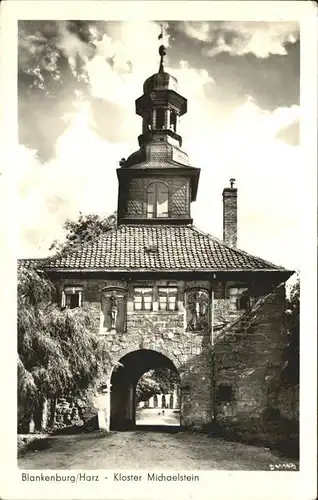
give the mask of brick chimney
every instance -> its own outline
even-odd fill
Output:
[[[223,193],[223,240],[228,246],[236,248],[237,244],[237,188],[234,188],[235,179],[231,178],[230,181],[230,187],[224,188]]]

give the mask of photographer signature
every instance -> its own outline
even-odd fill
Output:
[[[278,470],[297,470],[297,468],[296,464],[292,463],[280,463],[276,464],[271,464],[270,463],[269,468],[271,471]]]

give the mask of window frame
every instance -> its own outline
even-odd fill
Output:
[[[169,190],[168,186],[165,182],[161,181],[155,181],[150,183],[147,187],[147,218],[152,219],[163,219],[169,217]],[[167,210],[160,213],[159,209],[159,205],[160,194],[165,196],[164,202],[167,206]],[[150,202],[149,200],[152,195],[154,201]]]
[[[243,286],[232,286],[228,287],[228,289],[229,307],[230,311],[246,311],[248,308],[248,301],[247,299],[247,304],[245,308],[240,305],[240,300],[243,294],[245,293],[249,294],[249,288],[246,286],[241,285]],[[236,294],[230,292],[232,292],[233,291],[236,290]]]
[[[158,286],[158,305],[159,311],[170,312],[170,313],[179,311],[178,310],[178,288],[175,286]],[[161,308],[160,305],[164,301],[160,301],[160,297],[166,298],[165,303],[165,308]],[[171,301],[168,299],[172,297],[174,297],[174,307],[170,308]]]
[[[61,303],[61,307],[64,309],[66,308],[71,309],[75,309],[78,307],[82,307],[83,301],[83,286],[79,285],[65,285],[62,291]],[[78,296],[78,305],[72,307],[70,306],[72,305],[67,303],[67,297],[70,296]]]
[[[153,287],[144,287],[138,286],[140,287],[134,287],[133,292],[133,308],[134,312],[149,312],[153,311],[154,296]],[[136,308],[136,297],[141,297],[141,301],[137,302],[140,303],[140,309]],[[145,303],[150,303],[150,308],[145,308]],[[145,296],[150,298],[151,299],[149,302],[144,300]]]

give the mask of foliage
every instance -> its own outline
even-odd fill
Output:
[[[77,221],[67,220],[64,225],[64,229],[66,230],[66,237],[64,242],[54,241],[49,250],[54,250],[58,253],[63,253],[77,246],[90,241],[113,228],[116,227],[117,221],[116,213],[104,217],[94,214],[85,215],[81,213]]]
[[[85,305],[81,308],[60,310],[54,302],[55,294],[54,286],[46,276],[39,271],[22,268],[18,273],[18,309],[18,402],[19,408],[35,407],[42,400],[47,397],[59,397],[67,394],[80,395],[92,384],[101,378],[110,365],[111,360],[105,345],[94,332],[94,312],[89,306]]]
[[[141,376],[138,382],[136,389],[136,397],[137,403],[143,401],[147,401],[148,399],[156,394],[170,394],[179,383],[179,378],[178,374],[174,371],[166,368],[155,368],[157,369],[150,370]]]
[[[286,353],[286,361],[285,368],[283,372],[283,378],[288,382],[292,384],[299,384],[299,325],[300,303],[300,282],[298,276],[296,283],[291,287],[290,294],[286,301],[286,319],[289,341]]]

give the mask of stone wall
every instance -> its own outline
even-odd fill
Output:
[[[108,346],[115,364],[128,353],[141,349],[152,350],[162,354],[172,361],[179,373],[184,397],[181,401],[182,424],[186,426],[195,423],[208,423],[211,419],[212,412],[210,338],[210,325],[205,331],[191,332],[186,330],[186,318],[184,306],[184,291],[193,288],[203,288],[210,291],[212,285],[207,281],[169,281],[165,280],[128,282],[119,280],[78,280],[66,279],[59,282],[60,295],[65,285],[83,285],[83,302],[88,302],[96,311],[96,331]],[[110,332],[103,329],[101,298],[102,290],[106,287],[120,287],[127,290],[127,302],[126,331],[122,333]],[[158,311],[158,304],[153,304],[153,311],[134,311],[132,290],[136,286],[178,286],[178,311]]]
[[[257,437],[267,442],[283,439],[289,427],[295,429],[295,425],[286,426],[286,419],[291,423],[297,421],[297,388],[285,387],[281,379],[281,375],[284,364],[284,356],[287,343],[287,334],[285,324],[285,287],[281,285],[273,291],[258,299],[251,311],[229,326],[220,331],[215,337],[214,356],[216,413],[216,422],[226,431],[238,431],[244,440],[244,435]]]
[[[230,311],[229,306],[229,289],[234,286],[244,286],[244,283],[232,281],[224,282],[213,282],[214,299],[213,336],[215,341],[214,352],[214,364],[212,368],[211,347],[211,324],[202,332],[186,331],[185,293],[189,290],[196,288],[206,289],[211,294],[212,281],[169,281],[165,280],[147,281],[103,280],[99,279],[79,280],[64,279],[59,283],[60,293],[65,285],[83,285],[83,301],[91,304],[96,312],[96,331],[108,345],[115,364],[127,354],[142,349],[155,351],[170,359],[180,374],[181,388],[181,423],[185,426],[210,423],[214,412],[220,425],[227,427],[239,424],[244,427],[250,426],[251,420],[260,426],[269,408],[278,408],[283,415],[291,414],[297,405],[287,402],[283,395],[279,380],[279,374],[282,367],[284,350],[287,343],[284,311],[285,289],[283,285],[272,292],[269,287],[261,284],[250,284],[252,312],[247,314],[242,311]],[[153,311],[134,311],[132,290],[136,286],[169,286],[178,286],[178,311],[158,311],[158,304],[153,303]],[[101,298],[102,290],[106,287],[119,287],[127,291],[126,332],[117,333],[103,329]],[[295,400],[296,395],[287,390],[288,398]],[[213,367],[214,378],[212,383]]]

